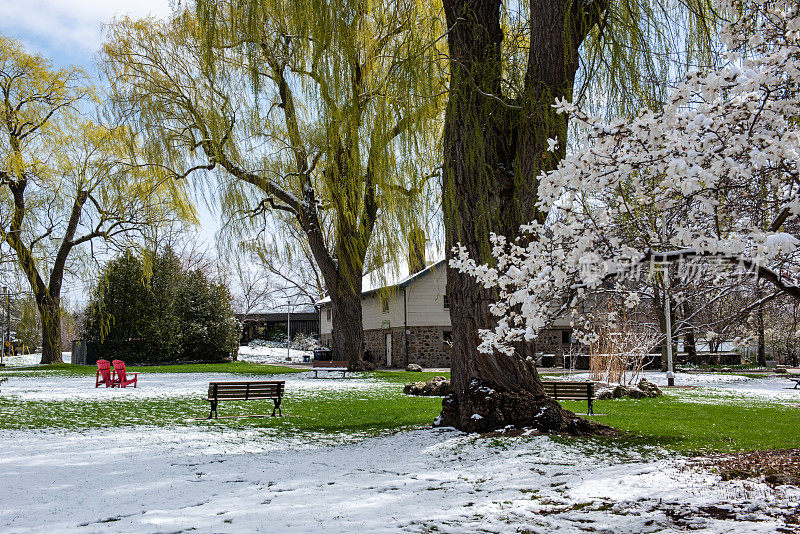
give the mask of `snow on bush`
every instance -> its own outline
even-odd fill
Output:
[[[722,68],[691,73],[674,89],[660,110],[642,110],[635,118],[604,121],[561,99],[554,104],[560,113],[568,113],[587,133],[587,145],[562,161],[556,170],[540,175],[539,208],[550,214],[545,224],[532,223],[521,228],[524,240],[509,242],[502,236],[492,236],[496,266],[478,265],[461,246],[455,250],[451,265],[478,278],[485,286],[498,288],[499,298],[490,309],[499,321],[494,331],[484,331],[481,350],[513,353],[512,343],[521,339],[530,340],[555,317],[571,309],[580,329],[582,319],[579,307],[592,292],[616,282],[618,291],[626,289],[620,280],[637,274],[655,262],[672,262],[681,258],[708,259],[751,272],[758,270],[763,277],[799,300],[797,255],[799,239],[780,229],[800,213],[798,162],[800,155],[800,17],[796,3],[782,0],[760,0],[736,5],[724,0],[720,12],[739,12],[739,19],[726,25],[719,36],[726,49]]]

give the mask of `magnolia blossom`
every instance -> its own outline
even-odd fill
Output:
[[[484,332],[481,350],[512,352],[512,342],[532,339],[556,317],[572,310],[577,329],[583,322],[580,307],[597,289],[612,284],[649,264],[644,270],[684,257],[709,258],[746,269],[758,269],[761,275],[798,299],[797,270],[790,267],[798,255],[798,239],[783,228],[800,213],[800,124],[800,17],[796,3],[780,0],[748,2],[742,18],[724,27],[719,39],[727,46],[724,67],[689,74],[672,92],[660,110],[644,110],[632,119],[601,120],[562,98],[553,105],[560,113],[567,113],[587,131],[586,146],[561,161],[557,169],[540,175],[538,208],[550,214],[545,224],[534,222],[521,228],[526,240],[510,243],[502,236],[492,236],[494,266],[476,264],[463,247],[455,249],[451,265],[498,289],[499,301],[490,308],[499,320],[495,330]],[[637,306],[639,297],[631,295],[625,305]]]

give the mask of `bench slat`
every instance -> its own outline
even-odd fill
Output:
[[[236,382],[210,382],[209,386],[207,400],[228,400],[273,399],[282,397],[285,387],[285,381],[238,381]]]
[[[245,386],[249,383],[251,387],[255,385],[282,385],[286,383],[285,381],[281,380],[269,380],[271,381],[247,382],[240,381],[238,382],[209,382],[209,386],[210,385],[216,384],[220,386]]]

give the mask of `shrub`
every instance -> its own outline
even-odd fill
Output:
[[[232,297],[224,284],[211,282],[200,270],[184,271],[179,259],[170,248],[152,258],[152,272],[147,273],[143,261],[129,250],[107,264],[87,310],[85,338],[99,343],[99,353],[104,359],[119,358],[130,364],[142,364],[227,361],[236,355],[241,328],[231,309]]]

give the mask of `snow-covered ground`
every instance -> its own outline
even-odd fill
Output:
[[[240,346],[238,356],[238,360],[262,363],[283,363],[287,362],[287,358],[291,358],[292,363],[302,362],[305,355],[311,357],[313,352],[291,349],[287,352],[287,348],[280,348],[257,346]]]
[[[207,391],[209,382],[214,381],[239,380],[253,379],[257,380],[272,379],[261,375],[233,375],[226,373],[153,373],[143,372],[139,374],[137,388],[94,388],[94,377],[67,377],[54,374],[49,375],[42,373],[35,376],[15,376],[2,386],[2,394],[18,396],[26,400],[47,401],[55,401],[68,399],[93,401],[113,399],[133,400],[137,398],[168,398],[186,396],[202,397]],[[297,399],[312,394],[337,390],[353,392],[393,387],[389,384],[366,379],[352,378],[341,380],[311,378],[311,373],[292,373],[273,377],[286,381],[287,398]]]
[[[688,527],[701,532],[776,532],[781,514],[796,511],[800,493],[796,488],[773,492],[760,483],[720,482],[718,477],[686,467],[684,460],[669,458],[652,451],[606,448],[579,441],[563,444],[547,437],[511,438],[508,442],[474,437],[451,430],[421,429],[342,445],[295,448],[292,438],[250,430],[219,429],[130,428],[87,432],[2,432],[0,528],[3,532],[265,532],[431,532],[519,532],[586,531],[624,533],[681,531]]]
[[[783,525],[782,516],[799,512],[800,490],[786,486],[775,491],[755,481],[720,481],[719,477],[687,464],[687,460],[656,448],[632,447],[619,448],[606,441],[553,439],[545,436],[482,438],[446,429],[419,429],[371,438],[355,433],[325,435],[292,431],[286,426],[262,428],[192,423],[176,426],[142,426],[72,430],[0,430],[0,532],[270,532],[433,532],[633,532],[774,532]],[[88,378],[44,374],[33,377],[14,375],[2,387],[2,396],[39,401],[157,398],[202,395],[210,380],[232,378],[223,373],[141,373],[139,388],[121,390],[87,387]],[[679,375],[678,384],[702,386],[695,390],[669,390],[667,394],[726,399],[727,394],[783,402],[785,391],[800,399],[800,390],[785,390],[790,381],[711,375]],[[313,380],[305,373],[282,375],[294,400],[341,390],[378,392],[399,386],[362,378]],[[648,380],[666,383],[658,373],[647,373]]]
[[[7,367],[23,366],[38,365],[41,360],[41,353],[32,353],[32,354],[5,356],[3,361]],[[64,363],[71,363],[71,352],[62,352],[62,359]]]

